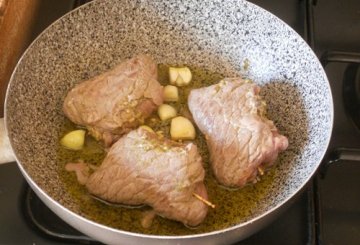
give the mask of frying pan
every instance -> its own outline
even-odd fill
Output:
[[[17,163],[26,180],[43,202],[60,217],[75,228],[91,237],[108,244],[229,244],[251,235],[276,218],[303,188],[317,169],[327,148],[331,135],[333,119],[333,102],[327,78],[316,56],[298,34],[275,16],[255,5],[242,0],[232,1],[211,0],[207,1],[172,1],[98,0],[83,6],[64,16],[48,28],[32,43],[19,62],[8,86],[5,108],[5,125]],[[62,103],[67,91],[77,83],[100,73],[125,59],[141,53],[148,53],[159,63],[181,65],[202,68],[228,76],[246,76],[256,81],[262,88],[262,94],[268,105],[268,117],[274,121],[281,133],[289,138],[289,148],[281,154],[274,168],[274,177],[262,195],[254,195],[254,208],[238,222],[232,223],[222,229],[200,234],[167,236],[142,234],[116,229],[89,219],[89,215],[80,208],[66,188],[58,173],[57,154],[59,135],[64,122]]]

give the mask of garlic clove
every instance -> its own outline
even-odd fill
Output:
[[[191,140],[195,139],[196,135],[195,129],[194,126],[189,119],[186,118],[181,116],[180,116],[173,118],[171,122],[170,131],[171,138],[175,140]]]
[[[161,120],[164,121],[170,119],[174,117],[176,117],[177,113],[176,109],[173,107],[167,104],[163,104],[159,106],[158,110],[158,114]]]
[[[169,67],[169,78],[170,84],[175,85],[176,83],[176,81],[179,75],[178,72],[178,68],[173,67]]]
[[[188,85],[191,81],[192,79],[192,75],[191,70],[187,67],[169,67],[169,76],[170,84],[178,86],[184,86]]]
[[[180,67],[182,68],[178,68],[178,75],[179,73],[178,79],[181,78],[181,82],[179,82],[178,86],[183,86],[187,85],[191,82],[192,78],[192,74],[189,68],[187,67]]]
[[[60,141],[61,145],[69,149],[74,150],[80,150],[83,148],[85,140],[85,130],[79,129],[80,130],[75,130],[68,133],[64,136],[62,138]]]
[[[164,100],[168,102],[175,102],[179,100],[179,95],[178,88],[176,86],[170,85],[168,85],[164,87]]]

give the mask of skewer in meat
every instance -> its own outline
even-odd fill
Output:
[[[92,173],[88,173],[89,169],[85,163],[70,163],[65,166],[68,171],[76,171],[78,178],[91,194],[107,202],[138,206],[144,204],[151,206],[158,215],[181,222],[189,226],[198,226],[206,216],[208,209],[206,202],[207,196],[206,188],[203,182],[205,174],[201,157],[198,152],[196,145],[192,143],[179,143],[159,136],[155,133],[141,127],[130,132],[113,144],[101,165]]]

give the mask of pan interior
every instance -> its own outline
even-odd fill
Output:
[[[254,192],[261,191],[262,195],[253,195],[253,208],[235,223],[239,223],[251,220],[277,207],[297,192],[313,174],[320,162],[327,147],[332,127],[332,100],[326,76],[312,51],[296,33],[274,16],[256,6],[244,1],[226,1],[214,0],[205,2],[199,1],[126,1],[107,0],[95,1],[80,8],[63,17],[44,32],[29,48],[16,68],[9,86],[6,105],[7,126],[12,145],[18,159],[30,177],[48,196],[67,208],[87,218],[92,219],[92,215],[82,209],[66,188],[58,173],[57,151],[59,135],[65,121],[62,111],[62,103],[67,91],[77,83],[100,73],[106,70],[125,59],[141,53],[150,54],[158,63],[180,65],[184,64],[227,76],[248,76],[261,85],[262,93],[268,105],[268,116],[275,122],[281,133],[289,138],[289,148],[280,156],[272,174],[272,179],[266,184],[266,188],[253,188]],[[227,226],[235,225],[231,220]]]

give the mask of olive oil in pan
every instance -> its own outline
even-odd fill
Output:
[[[59,171],[67,189],[79,206],[83,215],[90,219],[102,224],[115,228],[132,232],[159,235],[185,235],[208,232],[226,228],[245,221],[247,218],[257,206],[258,202],[265,196],[274,176],[274,168],[267,172],[258,183],[252,185],[248,185],[241,189],[237,190],[229,190],[219,185],[216,181],[211,171],[209,159],[209,154],[204,137],[198,129],[196,129],[197,135],[195,141],[203,160],[206,173],[205,182],[208,191],[209,201],[216,205],[215,209],[209,208],[208,214],[203,223],[194,229],[187,228],[182,223],[159,217],[155,218],[150,228],[143,228],[140,222],[146,210],[152,209],[149,207],[143,207],[134,209],[113,205],[108,205],[93,198],[89,195],[85,187],[78,183],[75,174],[65,171],[65,164],[71,162],[76,162],[82,160],[87,163],[96,165],[100,165],[105,156],[105,152],[101,145],[95,141],[92,137],[87,136],[86,145],[82,151],[72,151],[64,148],[59,145],[58,152]],[[206,70],[190,67],[194,78],[189,86],[179,88],[180,101],[168,103],[176,107],[181,114],[189,113],[187,106],[187,97],[191,89],[207,86],[218,82],[224,76]],[[169,137],[170,120],[162,122],[158,119],[156,113],[145,122],[156,131],[162,131],[166,137]],[[168,76],[168,66],[164,65],[159,65],[159,80],[162,85],[169,85]],[[78,127],[66,119],[63,130],[62,135],[74,129]]]

